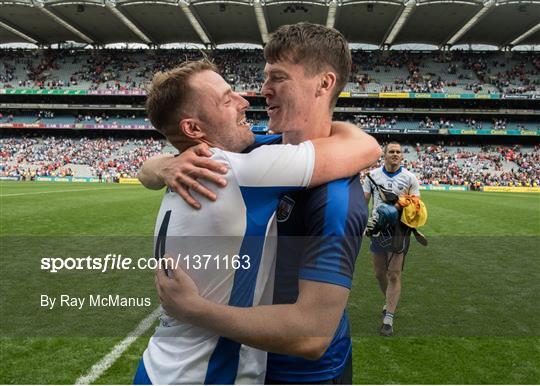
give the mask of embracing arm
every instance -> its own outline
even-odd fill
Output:
[[[143,164],[138,176],[139,181],[147,188],[157,190],[167,186],[177,193],[190,205],[196,208],[200,208],[200,203],[193,198],[189,192],[189,188],[197,192],[211,200],[216,200],[216,194],[208,189],[196,179],[202,178],[215,183],[220,186],[225,186],[227,182],[222,175],[227,173],[227,167],[222,164],[211,159],[212,154],[207,144],[199,144],[184,151],[176,157],[170,154],[160,154],[147,159]]]
[[[149,189],[156,190],[162,189],[165,185],[164,179],[159,175],[158,175],[160,171],[164,169],[169,161],[175,157],[171,154],[159,154],[147,159],[145,162],[144,162],[138,175],[138,179],[145,187]]]
[[[246,308],[218,304],[203,298],[198,293],[197,288],[191,278],[179,268],[169,271],[170,278],[160,269],[156,275],[156,286],[164,309],[173,317],[213,331],[218,334],[244,344],[266,351],[303,357],[307,359],[316,360],[322,356],[331,342],[347,303],[349,292],[347,288],[330,284],[304,280],[299,281],[299,295],[295,304],[259,306]]]
[[[206,144],[200,144],[184,151],[177,157],[158,155],[147,160],[143,165],[138,178],[144,186],[151,189],[160,189],[166,185],[176,192],[190,205],[199,209],[201,204],[190,195],[189,190],[193,190],[211,200],[216,200],[216,194],[204,186],[198,179],[204,179],[222,186],[226,186],[226,181],[223,176],[216,173],[226,174],[227,170],[219,163],[210,159],[212,154]],[[337,179],[351,176],[375,163],[381,153],[380,147],[375,139],[353,124],[344,122],[333,122],[331,137],[312,140],[316,154],[313,172],[310,184],[311,187]]]
[[[332,122],[332,132],[330,137],[311,140],[316,152],[314,169],[310,187],[317,186],[336,179],[352,176],[367,168],[376,162],[379,158],[381,154],[381,148],[377,141],[371,136],[358,127],[350,123],[344,122]]]

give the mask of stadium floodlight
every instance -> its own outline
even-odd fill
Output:
[[[400,31],[412,12],[413,8],[416,4],[416,0],[410,0],[405,3],[400,15],[397,20],[393,25],[388,33],[386,37],[383,41],[383,45],[389,46],[394,42],[395,38]]]
[[[152,40],[145,34],[132,22],[117,8],[115,1],[107,0],[105,2],[107,8],[125,25],[134,33],[140,38],[147,44],[151,44]]]
[[[38,43],[38,41],[30,37],[24,33],[11,26],[4,23],[5,22],[0,21],[0,26],[18,36],[31,43],[36,44]]]
[[[329,5],[326,23],[327,28],[333,28],[335,24],[335,17],[337,9],[337,0],[332,0]]]
[[[508,44],[506,45],[515,46],[532,34],[540,30],[540,23],[526,31]]]
[[[203,43],[207,45],[212,43],[210,39],[204,30],[202,26],[194,15],[189,6],[189,3],[185,0],[179,0],[178,4],[184,13],[191,25],[193,27]]]
[[[260,0],[254,0],[253,4],[256,18],[260,33],[263,44],[266,44],[268,41],[268,30],[263,8]]]
[[[37,6],[36,8],[46,15],[54,20],[68,30],[78,36],[84,41],[89,44],[94,44],[94,40],[87,36],[87,35],[80,31],[72,25],[67,22],[46,8],[44,2],[34,2]]]
[[[490,11],[492,7],[497,2],[494,0],[487,0],[481,9],[462,27],[449,39],[441,45],[445,46],[446,45],[452,46],[457,41],[468,31],[489,11]]]

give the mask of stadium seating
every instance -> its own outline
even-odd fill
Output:
[[[405,51],[358,51],[353,51],[353,70],[345,91],[352,92],[411,92],[480,93],[533,94],[540,86],[540,55],[532,53],[514,53],[509,57],[499,52],[489,53],[472,53],[459,51],[423,53],[413,53]],[[200,58],[202,54],[196,50],[165,50],[149,51],[125,50],[77,51],[61,50],[37,52],[29,50],[0,50],[2,61],[0,68],[0,88],[115,90],[143,90],[155,72],[171,68],[185,60]],[[208,52],[208,56],[214,61],[226,80],[238,91],[259,91],[263,81],[264,60],[261,50],[249,50],[232,49]]]
[[[0,154],[2,158],[0,165],[0,176],[58,176],[71,175],[77,177],[95,177],[101,174],[106,179],[125,177],[136,177],[141,164],[152,155],[163,152],[176,153],[175,149],[162,140],[146,139],[142,140],[105,138],[69,137],[38,135],[33,137],[9,137],[0,139]],[[540,162],[540,146],[533,147],[505,146],[423,145],[418,144],[414,146],[408,145],[403,146],[405,166],[415,173],[423,184],[439,184],[466,185],[478,182],[484,185],[509,185],[540,186],[540,170],[536,167]]]

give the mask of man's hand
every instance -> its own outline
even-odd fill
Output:
[[[226,166],[218,162],[211,159],[212,154],[207,144],[200,144],[186,150],[176,157],[166,156],[161,155],[150,158],[144,163],[138,178],[144,186],[151,189],[160,189],[165,185],[177,193],[192,207],[198,209],[202,206],[189,192],[190,189],[213,201],[217,199],[217,195],[197,180],[202,179],[215,183],[219,186],[226,186],[227,181],[223,176],[228,170]]]
[[[331,342],[348,300],[349,290],[341,286],[304,280],[299,281],[299,296],[296,303],[247,307],[236,307],[212,302],[200,296],[197,286],[191,278],[180,268],[173,269],[173,260],[167,253],[164,258],[168,261],[167,272],[161,267],[156,270],[155,284],[162,306],[170,317],[213,331],[219,335],[262,350],[288,355],[300,356],[314,361],[322,356]]]
[[[202,299],[199,295],[198,289],[194,281],[179,267],[175,267],[175,262],[171,256],[166,254],[156,270],[155,275],[155,285],[162,306],[168,314],[178,320],[188,322],[190,318],[191,313],[196,310],[197,299]]]
[[[176,192],[192,207],[198,209],[202,206],[189,192],[190,189],[213,201],[217,199],[217,195],[197,180],[200,178],[212,182],[220,186],[226,186],[227,180],[221,174],[226,174],[228,170],[226,166],[209,158],[213,155],[206,144],[200,144],[184,151],[177,157],[168,160],[162,169],[158,171],[158,175],[165,183],[172,190]]]

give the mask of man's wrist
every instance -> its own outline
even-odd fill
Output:
[[[167,163],[169,162],[169,158],[163,158],[163,159],[158,166],[158,167],[155,172],[155,175],[160,182],[165,185],[166,185],[165,175],[165,171],[167,167]]]
[[[197,294],[198,295],[191,295],[185,299],[185,312],[183,315],[186,321],[192,324],[199,324],[204,317],[207,313],[208,307],[208,301],[201,296]]]

